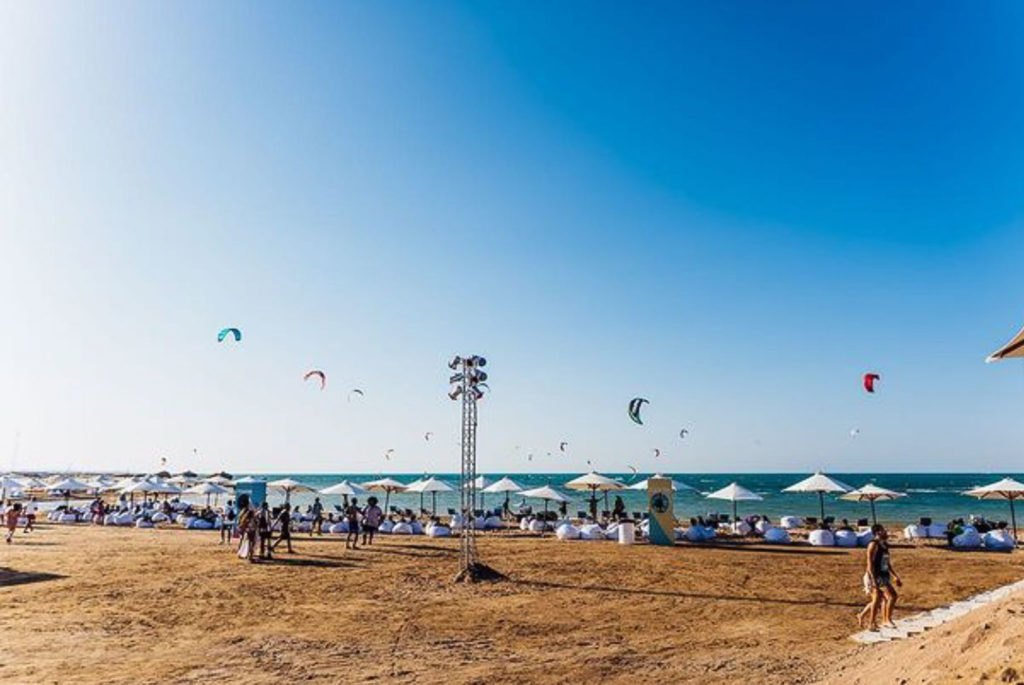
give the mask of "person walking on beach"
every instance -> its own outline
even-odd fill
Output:
[[[363,546],[371,545],[375,534],[383,518],[383,511],[378,505],[378,501],[376,497],[372,496],[368,498],[368,503],[362,514]]]
[[[261,505],[257,515],[257,535],[259,543],[259,555],[260,559],[272,559],[272,547],[271,547],[273,527],[273,520],[268,504],[265,500]]]
[[[236,514],[234,504],[229,501],[225,506],[221,520],[221,524],[220,531],[221,537],[220,544],[229,544],[235,524]]]
[[[878,619],[880,612],[882,625],[894,627],[892,612],[898,599],[898,595],[893,585],[894,580],[897,587],[901,587],[902,583],[891,562],[887,532],[882,524],[874,524],[872,528],[873,540],[869,543],[866,553],[866,574],[871,590],[871,598],[869,604],[858,614],[858,620],[862,626],[866,613],[869,624],[869,630],[878,631]]]
[[[310,535],[311,537],[315,531],[318,535],[323,535],[322,528],[324,519],[323,516],[323,506],[318,496],[312,506],[312,511],[313,521],[310,530]]]
[[[13,536],[17,528],[19,518],[21,514],[21,509],[22,507],[20,503],[14,503],[9,507],[5,513],[5,524],[7,529],[6,540],[6,544],[11,544]]]
[[[26,525],[23,533],[28,533],[34,530],[34,525],[38,510],[38,505],[36,497],[32,496],[29,501],[25,506]]]
[[[360,533],[359,518],[361,514],[358,504],[357,498],[353,497],[349,506],[346,508],[345,513],[347,519],[348,531],[346,538],[346,549],[350,548],[354,550],[358,549],[359,531]]]
[[[273,551],[282,541],[286,541],[286,543],[288,553],[294,553],[292,546],[292,540],[290,523],[291,515],[289,507],[285,506],[281,511],[275,522],[275,527],[280,526],[279,531],[278,538],[271,547]]]
[[[242,493],[238,499],[238,505],[239,511],[237,523],[239,534],[238,557],[247,560],[251,563],[255,561],[254,556],[256,544],[256,530],[257,526],[255,512],[252,507],[248,493]]]

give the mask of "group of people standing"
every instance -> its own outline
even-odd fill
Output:
[[[251,562],[272,559],[273,552],[280,544],[285,543],[288,553],[295,553],[292,544],[292,513],[288,506],[282,507],[275,517],[266,500],[258,507],[254,507],[249,496],[243,493],[239,495],[237,513],[233,504],[229,503],[222,519],[221,544],[229,542],[234,531],[239,535],[238,556]],[[344,508],[343,514],[347,523],[346,549],[358,549],[359,536],[361,531],[363,546],[371,544],[384,515],[376,497],[370,496],[365,507],[360,507],[357,499],[353,498]],[[313,518],[310,534],[323,534],[323,507],[318,497],[310,510]]]

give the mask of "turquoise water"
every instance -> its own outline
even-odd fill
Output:
[[[872,482],[881,487],[907,493],[907,497],[891,502],[880,502],[876,505],[879,522],[910,523],[925,515],[939,522],[975,514],[998,520],[1009,520],[1009,507],[1006,501],[981,501],[959,494],[965,490],[996,481],[1009,474],[835,474],[828,474],[854,488]],[[731,502],[705,499],[701,494],[714,491],[735,481],[762,496],[764,501],[738,502],[739,515],[764,514],[775,520],[782,515],[818,516],[819,504],[817,495],[782,493],[782,489],[805,478],[807,474],[691,474],[675,473],[674,478],[696,488],[699,492],[677,491],[674,504],[676,515],[681,518],[716,512],[731,513]],[[492,480],[508,475],[525,489],[549,484],[573,499],[568,506],[571,513],[587,508],[587,494],[566,489],[563,484],[581,474],[503,474],[484,474]],[[269,480],[290,477],[316,489],[323,489],[344,479],[359,483],[382,478],[381,474],[279,474],[250,474]],[[852,519],[870,517],[868,503],[846,502],[828,494],[825,498],[826,515]],[[629,511],[641,511],[645,506],[645,492],[625,490],[615,494],[621,494]],[[419,494],[391,494],[390,503],[417,510],[420,502]],[[437,509],[441,512],[458,507],[458,492],[437,493]],[[607,473],[625,483],[636,482],[654,474],[625,474]],[[303,507],[312,502],[314,493],[292,493],[291,501]],[[485,495],[484,506],[499,506],[505,495]],[[431,474],[457,488],[458,474]],[[389,474],[399,481],[410,482],[419,478],[424,474]],[[320,496],[329,505],[341,502],[340,496]],[[283,500],[283,494],[270,491],[271,504]],[[431,495],[425,494],[423,500],[427,509],[431,509]],[[513,493],[510,497],[514,507],[522,499]],[[536,509],[544,505],[541,501],[527,500]]]

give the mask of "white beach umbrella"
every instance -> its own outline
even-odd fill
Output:
[[[674,491],[695,491],[695,488],[677,480],[671,479],[671,486]],[[649,479],[645,479],[634,484],[628,486],[628,489],[635,490],[647,490]],[[656,474],[651,478],[666,478],[666,476],[660,474]]]
[[[47,490],[53,492],[62,492],[85,491],[89,489],[88,485],[73,478],[65,478],[46,487]]]
[[[549,501],[555,501],[561,503],[570,501],[568,497],[564,495],[549,485],[522,491],[518,493],[521,497],[539,499],[544,500],[544,507],[545,515],[547,514]]]
[[[349,497],[363,496],[369,492],[361,486],[344,479],[343,481],[319,491],[320,495],[342,495],[345,506],[347,506]]]
[[[0,508],[2,508],[4,501],[8,498],[21,498],[23,486],[22,482],[9,476],[2,476],[0,479]]]
[[[252,476],[245,476],[234,481],[233,484],[249,484],[254,483],[265,482],[265,479]],[[226,479],[222,479],[217,483],[226,486],[232,484],[232,482]]]
[[[606,504],[607,507],[607,493],[612,490],[618,490],[625,489],[625,485],[619,481],[592,471],[568,482],[564,485],[571,490],[591,491],[591,513],[596,519],[597,509],[597,499],[596,492],[600,491],[605,492]]]
[[[44,489],[47,484],[43,481],[37,478],[31,477],[26,477],[22,478],[14,478],[20,481],[24,489],[37,489],[35,490]]]
[[[1013,339],[998,350],[990,355],[985,361],[989,363],[1010,358],[1024,358],[1024,329],[1021,329]]]
[[[284,478],[273,481],[267,483],[267,487],[285,492],[285,503],[290,504],[290,493],[300,491],[309,491],[313,489],[291,478]]]
[[[224,486],[228,486],[232,484],[232,480],[219,474],[208,477],[202,480],[202,482],[213,483]],[[241,478],[239,482],[242,482],[246,480]],[[254,482],[252,481],[245,481],[247,482]]]
[[[763,497],[734,482],[717,491],[711,493],[707,495],[707,499],[715,499],[731,501],[733,505],[733,520],[737,520],[737,501],[762,501]]]
[[[207,501],[207,506],[209,506],[211,494],[218,497],[222,494],[226,494],[230,492],[229,488],[213,483],[205,482],[207,483],[200,483],[186,490],[185,492],[191,494],[206,495]]]
[[[432,476],[420,480],[411,484],[406,488],[406,492],[421,493],[421,510],[422,508],[422,494],[430,492],[432,496],[432,511],[436,516],[436,492],[448,492],[455,491],[455,488],[444,481]]]
[[[1016,540],[1017,534],[1014,505],[1014,500],[1024,498],[1024,483],[1007,477],[994,483],[967,491],[963,494],[981,499],[1004,499],[1010,502],[1011,523],[1014,533],[1014,539]]]
[[[112,484],[98,477],[90,480],[85,483],[92,491],[100,492],[112,489]]]
[[[811,476],[795,484],[783,489],[783,492],[798,493],[817,493],[819,497],[821,516],[822,521],[825,517],[824,500],[824,493],[845,493],[851,491],[852,487],[830,477],[820,471]]]
[[[886,501],[898,499],[902,497],[907,497],[905,493],[889,490],[870,483],[840,496],[842,500],[863,502],[866,501],[870,502],[873,524],[877,522],[875,511],[875,501]]]
[[[187,476],[183,474],[179,474],[170,478],[165,481],[178,486],[190,485],[196,482],[195,478]]]
[[[481,490],[481,493],[506,493],[504,509],[508,511],[509,505],[509,500],[511,492],[518,492],[522,490],[521,486],[509,477],[506,476],[490,484]]]
[[[492,480],[483,475],[479,475],[474,480],[475,487],[479,494],[480,500],[479,505],[481,509],[484,505],[484,496],[485,488],[492,484]]]
[[[376,480],[361,484],[367,491],[376,492],[385,492],[385,513],[388,509],[388,506],[390,494],[394,492],[404,492],[408,485],[389,477],[383,477]]]

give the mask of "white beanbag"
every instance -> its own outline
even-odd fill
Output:
[[[763,535],[767,530],[771,528],[771,524],[764,520],[758,520],[755,525],[754,528],[757,533]]]
[[[802,527],[804,523],[803,518],[796,516],[783,516],[780,520],[780,526],[784,529],[792,529]]]
[[[59,523],[76,523],[78,519],[74,513],[65,512],[67,513],[62,514],[58,520]]]
[[[770,527],[764,533],[764,539],[765,543],[774,544],[787,544],[791,543],[791,539],[787,530],[777,527]]]
[[[965,527],[964,532],[954,537],[952,541],[953,546],[957,548],[979,548],[982,544],[982,538],[974,528],[970,527]]]
[[[873,539],[873,534],[871,530],[866,530],[861,532],[857,536],[857,542],[858,546],[863,547],[867,547]]]
[[[563,540],[569,540],[580,539],[581,535],[581,531],[572,524],[570,523],[564,523],[558,527],[555,532],[558,539]]]
[[[153,522],[147,519],[141,518],[135,524],[135,528],[153,528],[154,526]]]
[[[545,530],[545,526],[544,522],[538,519],[534,519],[529,522],[528,526],[528,530],[532,532],[542,532]]]
[[[159,512],[152,515],[151,520],[154,523],[158,523],[165,522],[169,521],[169,517],[161,512]]]
[[[835,546],[835,540],[833,534],[827,530],[817,529],[810,532],[808,539],[812,546]]]
[[[927,527],[927,533],[929,538],[939,538],[941,539],[946,538],[947,527],[945,524],[937,523],[933,523]]]
[[[686,529],[681,527],[677,527],[673,529],[673,539],[678,541],[679,540],[686,540]]]
[[[684,532],[684,537],[687,541],[694,542],[701,542],[712,538],[716,535],[714,530],[697,525],[691,527]]]
[[[210,530],[214,527],[212,522],[195,516],[186,527],[189,529],[200,530]]]
[[[312,523],[308,521],[301,521],[292,528],[296,532],[303,533],[307,533],[312,531]]]
[[[424,535],[424,530],[423,525],[418,521],[413,521],[410,523],[411,529],[411,534],[416,535]]]
[[[179,514],[175,516],[174,521],[179,524],[183,525],[187,525],[187,523],[190,517],[189,517],[184,514]]]
[[[525,517],[520,520],[519,526],[520,530],[527,531],[531,530],[531,520],[527,517]]]
[[[439,524],[437,525],[429,525],[426,529],[426,535],[437,538],[444,537],[450,537],[452,533],[451,528]]]
[[[599,524],[586,524],[581,527],[579,531],[581,539],[588,540],[603,540],[605,537],[604,531]]]
[[[604,531],[606,539],[611,540],[618,540],[618,533],[619,525],[617,522],[611,522],[608,526]]]
[[[490,516],[485,519],[484,524],[484,528],[488,530],[492,530],[501,529],[505,527],[505,525],[501,518],[497,516]]]
[[[378,532],[388,534],[392,533],[395,525],[392,521],[385,519],[387,520],[382,521],[378,529]],[[346,525],[346,533],[347,531],[347,522]]]
[[[995,550],[1011,550],[1015,547],[1015,543],[1011,534],[1006,530],[994,530],[985,534],[983,538],[983,543],[985,548]]]
[[[925,527],[918,524],[912,524],[905,527],[903,533],[903,537],[910,540],[928,538],[928,529]]]
[[[413,528],[409,523],[405,522],[399,522],[394,525],[392,529],[392,534],[397,535],[413,535]]]
[[[484,530],[486,527],[486,519],[483,517],[475,517],[473,522],[474,530]]]
[[[836,546],[849,548],[856,547],[858,543],[858,536],[854,531],[848,530],[840,530],[835,532],[834,537],[834,541]]]
[[[340,522],[336,522],[329,526],[328,532],[332,534],[347,534],[349,531],[348,521],[342,521]]]
[[[453,531],[460,531],[462,530],[464,518],[463,518],[462,514],[457,513],[451,516],[450,525]]]
[[[111,526],[117,524],[117,517],[113,514],[108,514],[103,517],[103,525]]]
[[[750,534],[752,530],[751,526],[746,522],[741,520],[735,522],[729,526],[730,531],[736,535],[745,536]]]

